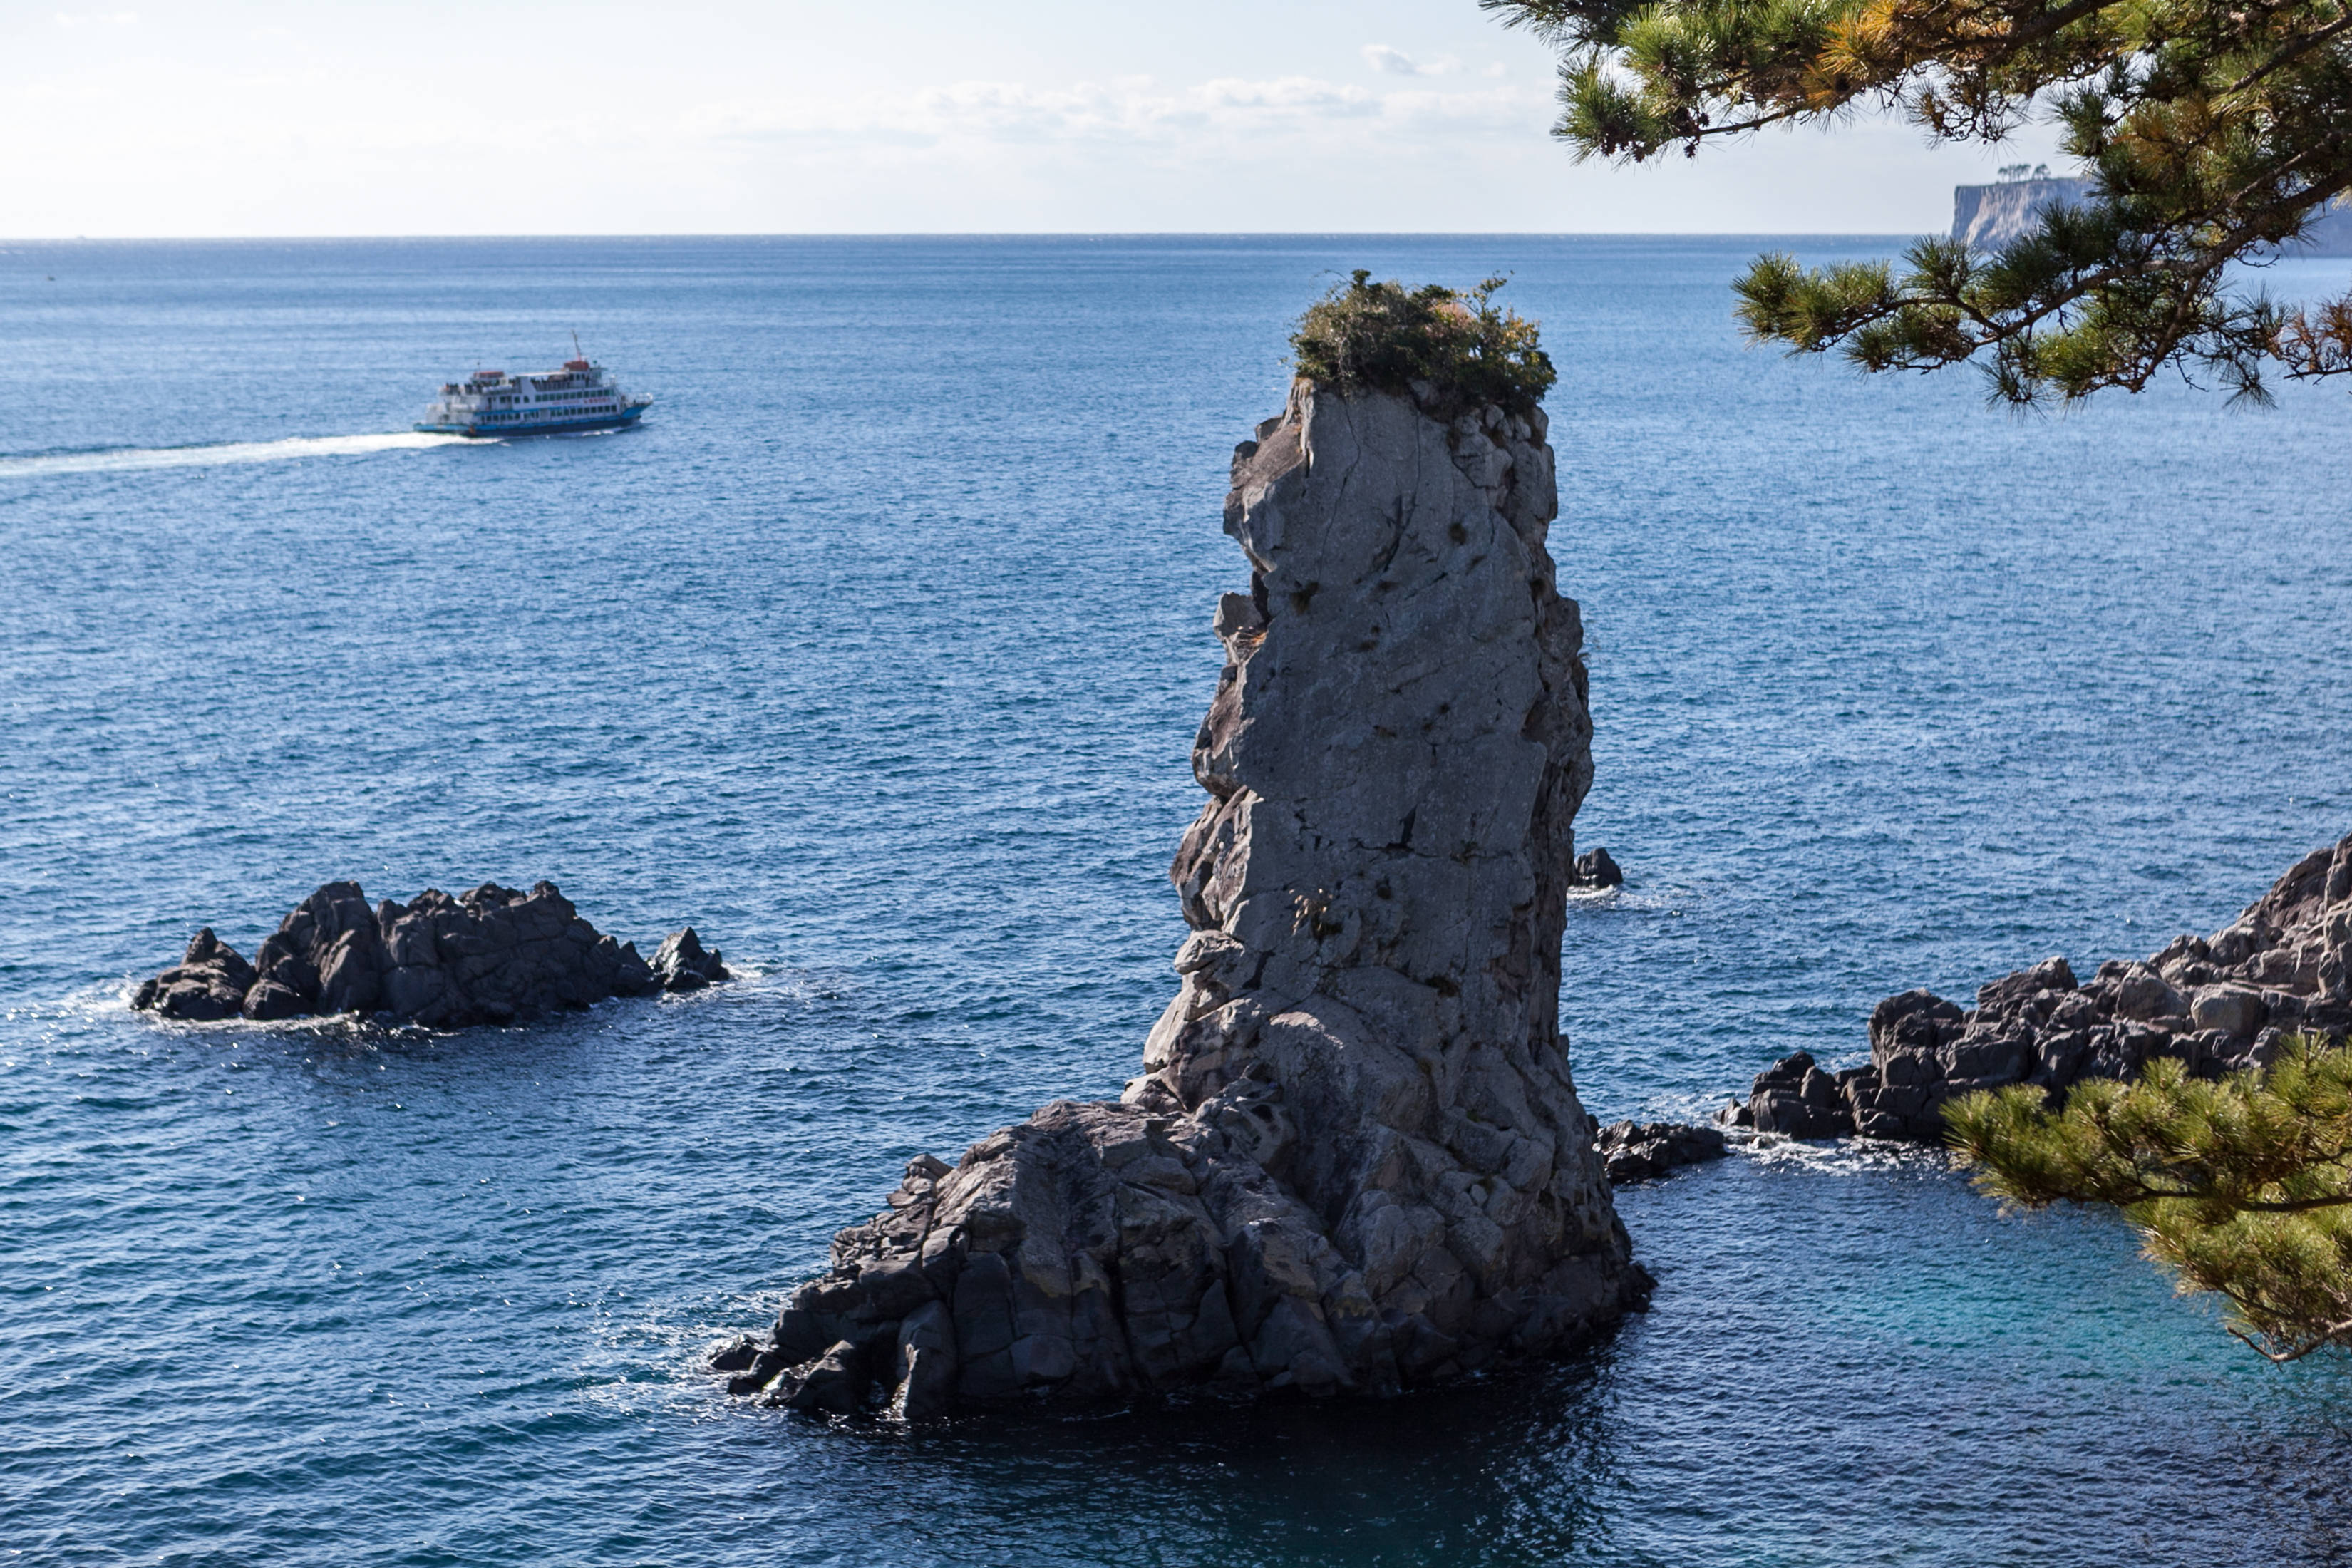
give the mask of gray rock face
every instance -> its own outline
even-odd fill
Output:
[[[1379,1394],[1569,1345],[1637,1304],[1648,1285],[1618,1221],[1558,1028],[1559,951],[1574,851],[1570,823],[1591,776],[1578,607],[1558,594],[1545,537],[1557,503],[1544,424],[1489,408],[1443,423],[1393,395],[1344,397],[1297,383],[1285,412],[1236,450],[1224,523],[1253,567],[1250,592],[1224,595],[1214,621],[1228,658],[1193,751],[1194,773],[1209,796],[1171,868],[1192,933],[1174,958],[1179,991],[1145,1043],[1142,1071],[1118,1103],[1056,1102],[973,1145],[956,1166],[919,1158],[882,1214],[835,1237],[831,1272],[792,1293],[772,1337],[781,1390],[847,1346],[908,1416],[1014,1397],[1077,1403],[1172,1392]]]
[[[2041,177],[1992,184],[1956,186],[1954,216],[1950,237],[1979,251],[1997,251],[2034,229],[2049,208],[2080,205],[2095,197],[2096,182],[2082,176]],[[2340,196],[2315,213],[2296,239],[2279,248],[2282,255],[2307,257],[2352,256],[2352,205]]]
[[[2061,956],[1983,985],[1969,1010],[1920,989],[1881,1001],[1870,1017],[1871,1065],[1824,1076],[1801,1053],[1759,1077],[1748,1102],[1727,1115],[1736,1124],[1805,1137],[1862,1135],[1932,1142],[1942,1137],[1942,1104],[1960,1093],[2022,1082],[2061,1092],[2084,1079],[2133,1079],[2151,1058],[2176,1057],[2205,1077],[2271,1062],[2284,1034],[2301,1030],[2341,1037],[2352,1029],[2352,837],[2304,858],[2231,926],[2209,938],[2183,935],[2146,962],[2108,961],[2084,984]]]
[[[406,905],[387,901],[371,910],[357,882],[328,883],[301,902],[261,945],[250,965],[205,930],[194,940],[182,964],[140,985],[131,1005],[174,1018],[202,1020],[242,1016],[262,1021],[325,1014],[377,1015],[437,1027],[502,1023],[564,1008],[583,1007],[611,995],[695,988],[730,978],[717,952],[705,951],[690,927],[663,942],[656,967],[643,963],[635,947],[597,932],[551,883],[541,881],[526,893],[488,883],[457,899],[430,889]]]

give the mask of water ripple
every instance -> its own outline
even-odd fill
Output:
[[[1627,887],[1570,902],[1563,997],[1580,1084],[1600,1115],[1699,1115],[1788,1049],[1853,1060],[1873,1001],[1916,983],[1953,994],[2050,952],[2086,963],[2218,925],[2303,851],[2352,826],[2338,742],[2352,720],[2341,401],[2298,388],[2253,418],[2170,391],[2038,425],[1988,415],[1965,382],[1870,383],[1745,353],[1723,292],[1751,241],[1471,238],[1432,240],[580,241],[52,247],[80,303],[0,289],[15,458],[0,458],[12,589],[0,665],[0,1544],[41,1563],[1638,1564],[2321,1564],[2351,1558],[2352,1389],[2341,1366],[2256,1363],[2152,1273],[2109,1216],[2002,1217],[1931,1152],[1766,1144],[1621,1196],[1657,1302],[1584,1357],[1393,1404],[969,1422],[918,1433],[743,1408],[696,1370],[703,1346],[757,1325],[919,1151],[944,1154],[1054,1096],[1115,1093],[1173,984],[1169,852],[1200,803],[1186,753],[1217,671],[1209,614],[1245,574],[1216,523],[1232,440],[1280,401],[1283,320],[1336,268],[1471,280],[1504,269],[1559,358],[1559,565],[1591,632],[1597,780],[1578,830],[1627,867]],[[206,922],[247,952],[318,881],[348,875],[377,895],[552,876],[601,928],[644,942],[692,920],[747,980],[500,1031],[170,1025],[128,1013],[124,994]],[[560,340],[554,320],[664,401],[628,439],[469,444],[314,432],[394,429],[454,367]],[[2342,281],[2302,261],[2273,272],[2281,294]],[[1801,240],[1814,261],[1886,248]]]

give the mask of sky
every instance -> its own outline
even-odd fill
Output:
[[[529,234],[1039,232],[1542,232],[1917,233],[1948,226],[1953,184],[1989,179],[1999,164],[2056,160],[2046,130],[1999,149],[1929,149],[1914,128],[1883,119],[1764,136],[1631,169],[1577,162],[1548,132],[1556,111],[1551,53],[1465,0],[1187,0],[1151,6],[1056,0],[894,0],[887,5],[721,0],[309,0],[45,6],[0,3],[0,235],[13,238]]]

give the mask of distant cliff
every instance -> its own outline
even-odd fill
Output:
[[[1951,237],[1974,249],[1997,250],[2026,234],[2041,213],[2053,206],[2071,206],[2088,199],[2094,185],[2089,179],[2075,177],[2051,177],[1956,187]]]
[[[1951,237],[1979,250],[1997,250],[2026,234],[2040,214],[2051,207],[2076,205],[2088,199],[2094,187],[2091,180],[2079,177],[2043,177],[1956,187]],[[2297,257],[2352,257],[2352,208],[2338,204],[2314,220],[2291,252]]]

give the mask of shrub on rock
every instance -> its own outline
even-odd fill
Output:
[[[1493,304],[1492,296],[1507,280],[1492,277],[1466,292],[1431,283],[1410,290],[1398,281],[1371,282],[1369,270],[1358,269],[1349,283],[1336,286],[1304,313],[1292,340],[1297,374],[1342,394],[1377,392],[1413,397],[1441,419],[1487,405],[1523,417],[1535,409],[1558,375],[1538,341],[1537,324]]]

